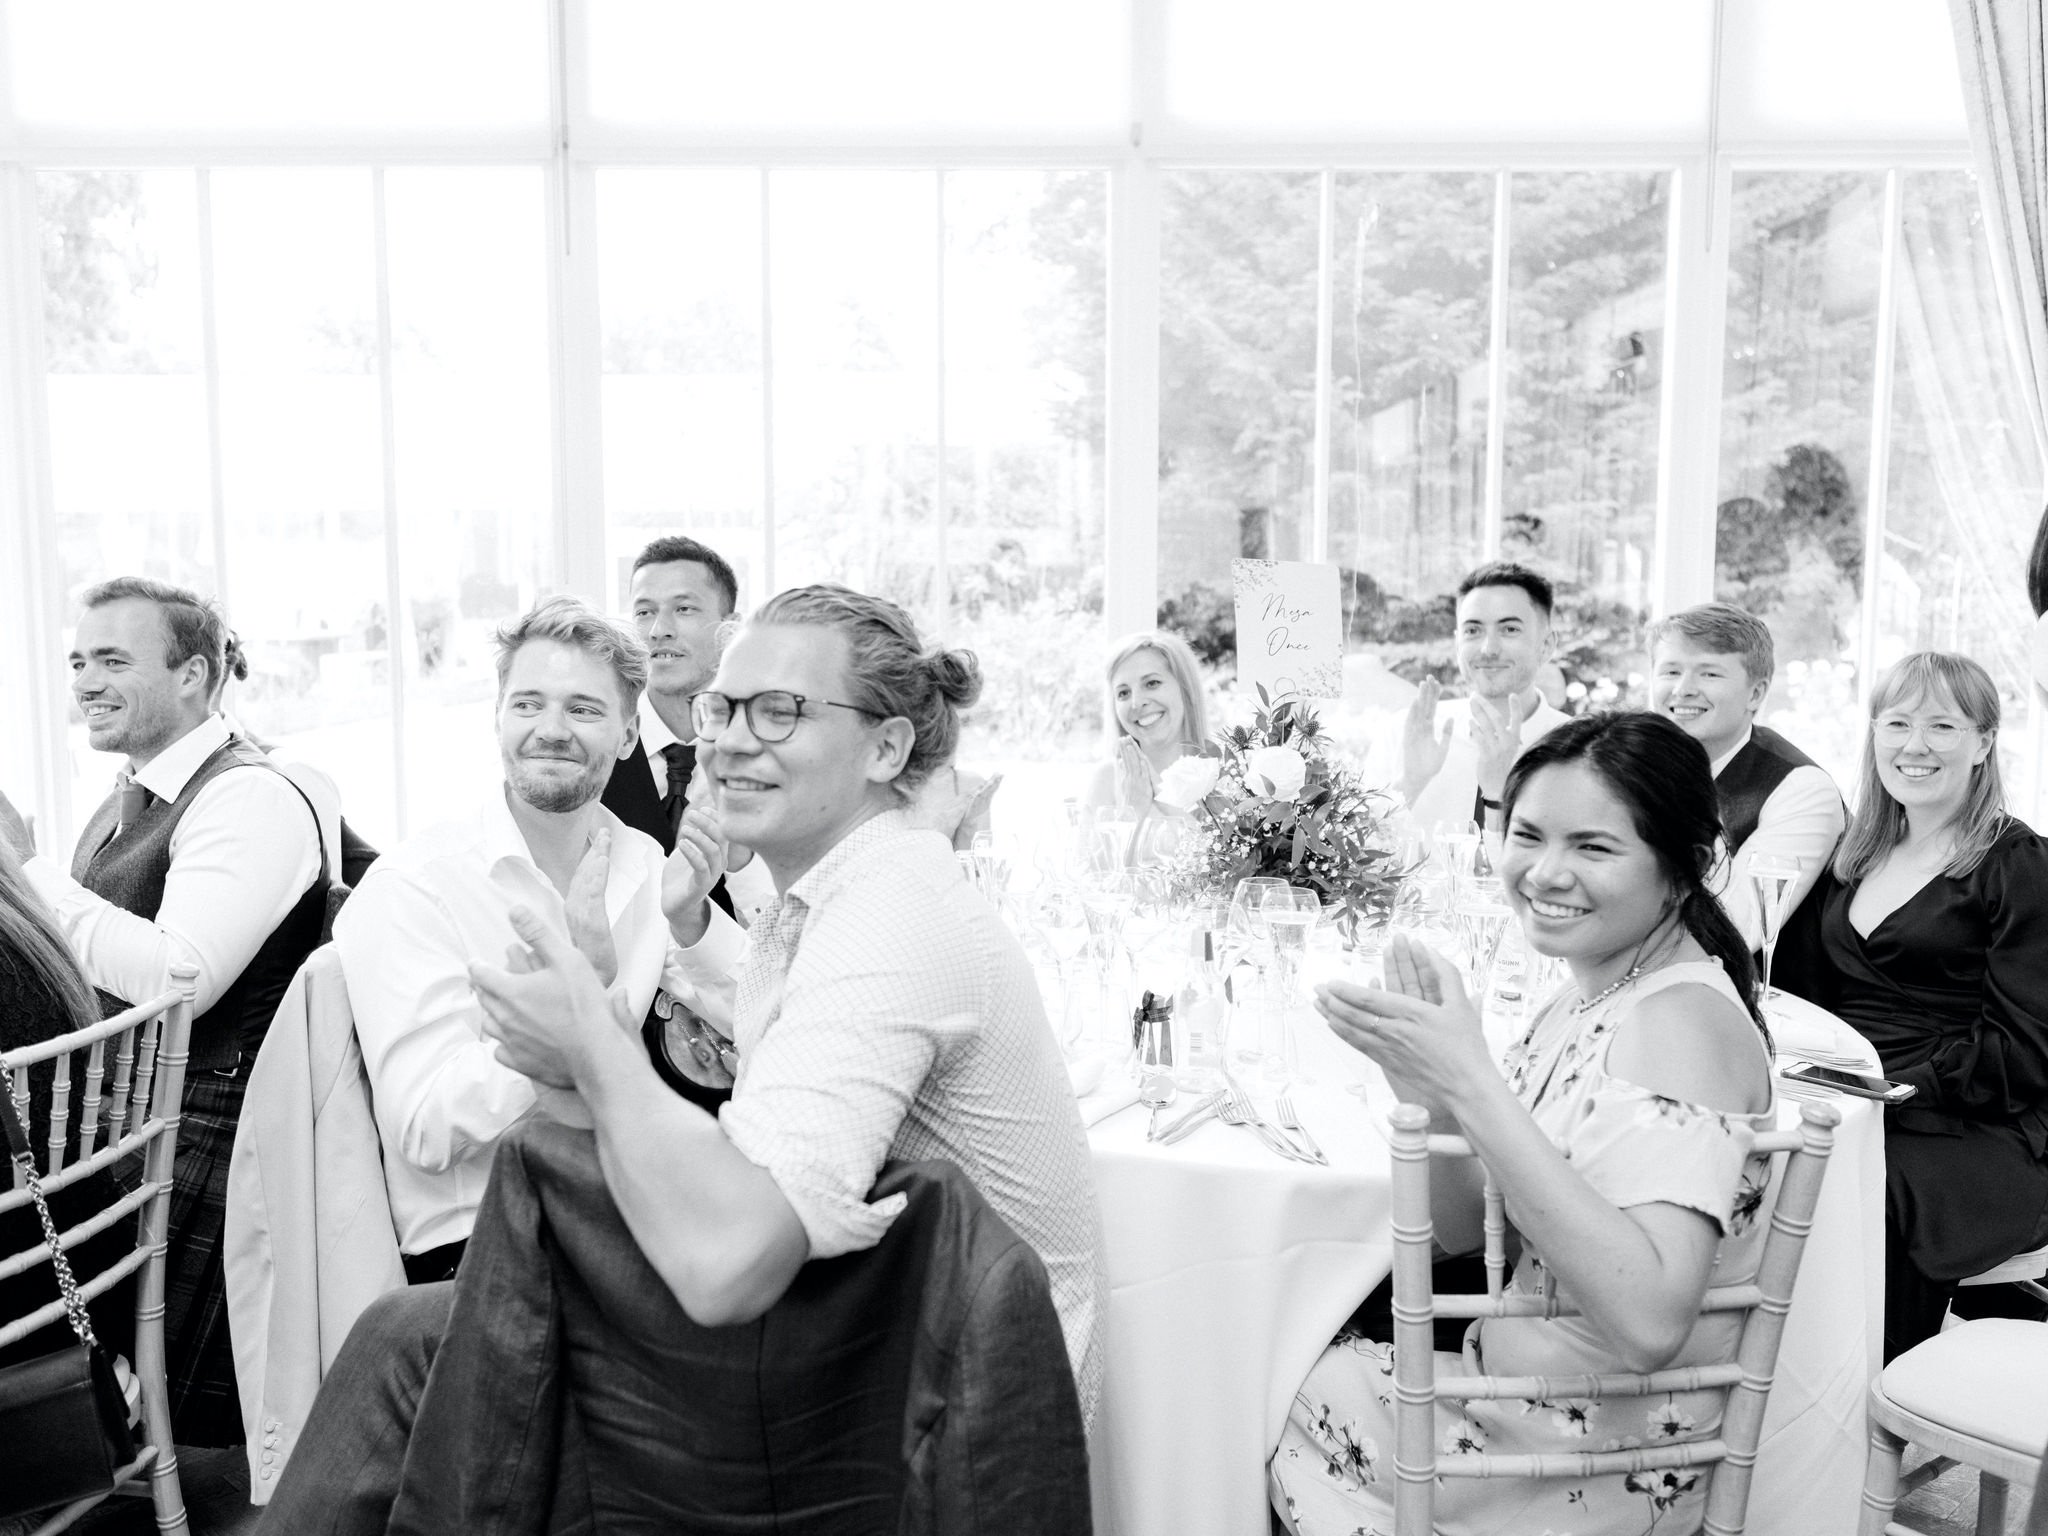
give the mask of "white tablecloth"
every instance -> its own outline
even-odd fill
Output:
[[[1281,1161],[1244,1131],[1212,1123],[1171,1149],[1145,1142],[1145,1111],[1135,1107],[1110,1115],[1089,1132],[1106,1237],[1110,1289],[1105,1386],[1091,1450],[1096,1530],[1104,1536],[1266,1536],[1265,1469],[1297,1387],[1338,1326],[1390,1269],[1390,1158],[1380,1125],[1391,1100],[1373,1067],[1317,1026],[1299,1031],[1312,1084],[1294,1089],[1294,1104],[1333,1162],[1328,1169]],[[1788,1321],[1750,1505],[1749,1530],[1757,1536],[1803,1536],[1854,1529],[1863,1464],[1865,1391],[1879,1361],[1882,1308],[1882,1120],[1868,1100],[1835,1098],[1844,1117]],[[1793,998],[1773,1003],[1791,1028],[1855,1040],[1822,1011]],[[1344,1089],[1352,1081],[1368,1087],[1369,1104]],[[1787,1098],[1784,1124],[1796,1119],[1797,1103]]]

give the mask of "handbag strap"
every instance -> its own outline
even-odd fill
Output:
[[[0,1056],[0,1103],[5,1105],[4,1128],[11,1158],[24,1174],[51,1256],[71,1328],[83,1344],[97,1351],[98,1347],[88,1313],[58,1235],[34,1161],[30,1133],[11,1094],[4,1089],[9,1074],[4,1056]]]

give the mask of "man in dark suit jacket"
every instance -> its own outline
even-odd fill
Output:
[[[653,836],[666,854],[673,851],[677,828],[687,807],[695,750],[689,699],[708,685],[719,658],[718,630],[734,614],[738,584],[731,565],[717,552],[689,537],[667,536],[650,543],[635,560],[630,588],[631,622],[650,651],[649,681],[639,707],[639,739],[605,787],[601,802],[626,824]],[[734,906],[722,880],[712,898],[730,914]]]
[[[689,537],[665,536],[650,543],[635,560],[630,587],[631,622],[650,652],[649,681],[638,706],[639,736],[631,752],[615,768],[600,799],[623,823],[653,836],[665,854],[673,852],[678,827],[687,808],[696,755],[689,700],[693,694],[708,687],[720,656],[719,629],[732,617],[737,601],[737,578],[730,564],[717,552]],[[643,1037],[658,1071],[671,1088],[709,1108],[725,1098],[726,1074],[700,1059],[686,1069],[677,1062],[685,1054],[675,1032],[659,1014],[660,998],[643,1024]],[[732,915],[736,907],[723,877],[711,891],[711,900]]]

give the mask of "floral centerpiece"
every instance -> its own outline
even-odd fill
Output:
[[[1197,831],[1181,847],[1173,864],[1176,881],[1196,890],[1229,894],[1240,879],[1271,875],[1316,892],[1326,906],[1341,906],[1340,926],[1351,939],[1360,927],[1382,924],[1391,914],[1403,870],[1388,823],[1391,797],[1363,785],[1355,772],[1332,758],[1319,721],[1292,695],[1273,701],[1261,686],[1253,722],[1219,734],[1220,758],[1185,758],[1162,774],[1158,799],[1193,814]]]

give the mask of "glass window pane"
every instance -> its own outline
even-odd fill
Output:
[[[1862,717],[1858,646],[1884,180],[1877,174],[1757,172],[1735,177],[1725,346],[1716,571],[1717,595],[1765,618],[1775,637],[1780,674],[1763,714],[1845,783],[1852,782]]]
[[[250,650],[251,674],[230,703],[242,723],[327,771],[337,782],[347,814],[372,842],[386,847],[399,832],[391,743],[389,677],[392,619],[388,609],[372,183],[364,169],[222,170],[211,175],[223,499],[227,529],[224,584],[230,620]]]
[[[1849,140],[1874,138],[1966,140],[1968,133],[1949,5],[1943,0],[1732,0],[1726,7],[1721,132],[1729,139]]]
[[[2026,565],[2036,521],[2042,472],[2006,345],[1976,186],[1966,171],[1927,171],[1903,175],[1895,383],[1884,539],[1877,589],[1878,663],[1884,666],[1911,649],[1960,651],[1984,664],[1998,683],[2005,710],[2000,746],[2009,795],[2022,793],[2027,714],[2033,697],[2028,643],[2035,621],[2018,575]]]
[[[600,302],[602,330],[607,599],[624,612],[632,560],[650,540],[671,533],[697,537],[731,562],[740,578],[742,607],[761,601],[761,514],[764,479],[761,334],[760,173],[752,170],[633,169],[601,172],[598,179]]]
[[[934,173],[879,170],[807,169],[775,172],[771,179],[771,277],[773,300],[774,524],[776,588],[832,580],[892,598],[915,611],[925,611],[935,591],[934,484],[936,469],[936,185]]]
[[[1164,177],[1161,224],[1159,578],[1163,615],[1207,653],[1229,654],[1217,626],[1231,624],[1230,560],[1237,557],[1303,559],[1310,555],[1319,187],[1315,173],[1188,170]]]
[[[1640,625],[1648,616],[1657,487],[1668,213],[1667,176],[1591,172],[1566,174],[1513,174],[1510,183],[1510,274],[1501,550],[1505,558],[1529,560],[1559,583],[1559,656],[1568,690],[1625,686]]]
[[[1382,135],[1411,140],[1468,141],[1500,138],[1637,141],[1701,136],[1706,132],[1714,7],[1710,0],[1574,0],[1568,4],[1529,5],[1525,0],[1437,0],[1425,5],[1384,0],[1266,0],[1253,12],[1237,0],[1166,0],[1165,100],[1168,116],[1187,127],[1248,133]]]
[[[1329,554],[1344,575],[1351,639],[1369,645],[1388,666],[1407,672],[1448,667],[1452,626],[1447,597],[1482,551],[1495,176],[1469,173],[1339,173],[1334,188],[1332,394]]]
[[[405,620],[395,631],[405,678],[405,807],[410,829],[471,811],[477,786],[497,779],[494,631],[539,596],[552,502],[548,325],[542,185],[537,169],[393,169],[384,176],[391,317],[397,511]]]
[[[1041,827],[1074,786],[1073,759],[1093,759],[1101,751],[1103,474],[1101,449],[1105,353],[1104,249],[1107,177],[1101,173],[975,169],[945,176],[946,257],[947,642],[976,651],[986,684],[957,757],[963,768],[1006,775],[994,813],[999,828]]]
[[[6,26],[13,112],[27,126],[103,136],[258,133],[320,139],[335,132],[482,132],[545,128],[550,105],[544,0],[354,0],[348,5],[281,4],[274,0],[13,0],[0,2]]]
[[[202,342],[196,183],[190,171],[41,172],[36,179],[41,235],[48,444],[67,626],[76,619],[76,600],[87,586],[120,574],[146,575],[215,594],[220,586],[214,543]],[[90,751],[75,711],[68,728],[73,828],[53,828],[52,850],[77,829],[110,789],[119,759]]]
[[[586,0],[590,113],[604,125],[771,136],[826,132],[925,136],[963,132],[1120,133],[1128,123],[1128,16],[1124,0],[1041,0],[1008,8],[946,0],[873,0],[854,6],[839,0],[756,0],[741,6],[717,0]]]

